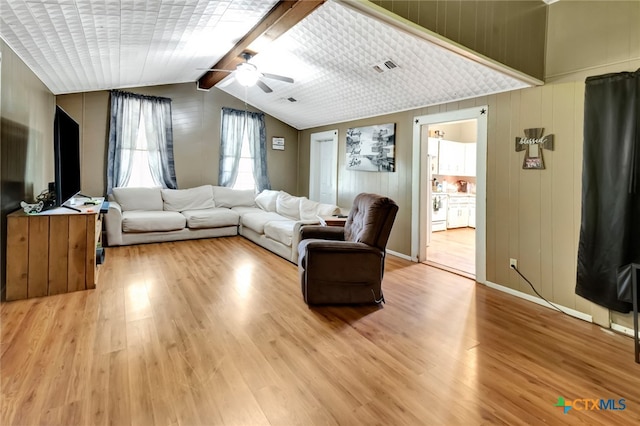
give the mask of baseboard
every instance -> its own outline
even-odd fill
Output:
[[[484,284],[491,288],[498,290],[511,295],[515,296],[551,309],[554,309],[547,302],[540,298],[529,294],[487,281]],[[576,310],[554,303],[558,307],[571,316],[593,324],[593,320],[592,316]],[[632,331],[630,335],[634,335]]]
[[[410,256],[397,252],[390,250],[387,249],[386,251],[387,253],[396,257],[402,258],[402,259],[414,262],[417,262],[417,260],[410,257]]]
[[[629,337],[633,337],[635,331],[631,328],[614,323],[611,323],[611,329],[613,330],[629,336]],[[640,338],[640,330],[637,337]]]

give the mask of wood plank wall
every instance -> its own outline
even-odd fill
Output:
[[[0,197],[0,289],[4,296],[6,272],[6,215],[19,208],[20,200],[31,199],[47,187],[47,183],[53,180],[54,171],[53,148],[53,122],[55,103],[55,97],[17,55],[0,39],[1,66],[0,83],[0,175],[2,183]]]
[[[404,0],[371,0],[375,4],[408,20],[486,56],[541,80],[544,78],[547,7],[543,2],[538,0],[526,1],[445,0],[410,1]]]

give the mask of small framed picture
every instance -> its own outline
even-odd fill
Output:
[[[543,157],[542,152],[536,145],[535,149],[531,149],[530,150],[531,146],[529,146],[525,154],[523,165],[522,169],[545,169],[544,161]]]
[[[273,137],[272,140],[272,149],[275,150],[284,150],[285,148],[285,138],[283,137]]]

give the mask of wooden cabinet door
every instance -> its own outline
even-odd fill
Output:
[[[96,263],[96,247],[100,233],[101,222],[95,214],[52,214],[26,215],[22,210],[7,215],[7,250],[6,301],[15,300],[56,294],[95,288],[97,268]]]

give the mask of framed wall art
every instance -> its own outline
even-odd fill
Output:
[[[381,172],[395,172],[395,123],[377,125],[347,129],[346,154],[346,170]]]
[[[272,137],[272,149],[275,150],[284,150],[285,148],[285,138],[283,137]]]

